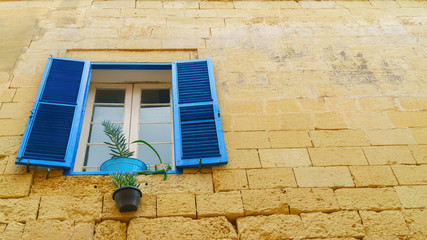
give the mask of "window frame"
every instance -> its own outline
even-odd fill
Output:
[[[115,70],[172,70],[172,63],[127,63],[119,62],[121,63],[111,62],[90,62],[90,66],[92,70],[96,69]],[[76,156],[73,160],[71,169],[64,169],[63,175],[108,175],[109,172],[98,171],[94,172],[87,172],[75,171],[75,166],[77,159],[80,161],[84,160],[84,151],[78,151]],[[167,172],[171,174],[178,173],[182,173],[184,169],[176,168],[174,170],[170,170]],[[82,141],[80,141],[84,130],[84,122],[79,136],[79,149]],[[89,76],[89,79],[87,91],[91,88],[90,80],[91,76]],[[175,165],[175,153],[173,150],[172,155],[173,159],[172,160]],[[172,98],[171,97],[171,107],[172,115],[173,117]],[[78,158],[80,157],[79,152],[83,152],[83,158]],[[170,86],[171,94],[173,94],[172,83]],[[86,102],[87,104],[89,101],[89,95]],[[86,105],[86,109],[92,110]],[[86,119],[87,114],[85,113],[84,119]],[[176,146],[172,145],[173,149]],[[173,134],[172,136],[172,142],[173,140]],[[171,124],[173,125],[173,120]],[[173,126],[172,130],[173,133]]]

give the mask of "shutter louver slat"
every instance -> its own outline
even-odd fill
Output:
[[[199,159],[204,166],[211,165],[217,165],[227,163],[227,160],[216,94],[211,59],[205,60],[197,60],[173,62],[173,81],[174,121],[175,150],[176,154],[176,165],[178,168],[187,167],[194,167],[199,165]]]

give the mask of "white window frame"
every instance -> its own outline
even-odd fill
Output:
[[[92,168],[90,167],[84,167],[86,151],[88,145],[106,145],[102,143],[88,143],[89,139],[90,127],[94,122],[91,121],[93,112],[96,90],[99,89],[125,89],[125,93],[123,126],[122,128],[128,142],[129,149],[135,152],[134,156],[138,156],[138,144],[129,144],[132,142],[139,139],[139,112],[141,97],[141,93],[143,89],[169,89],[170,97],[171,120],[169,124],[173,125],[172,102],[172,93],[171,84],[165,83],[151,84],[153,83],[129,83],[123,84],[119,83],[115,84],[91,83],[88,94],[85,116],[83,122],[79,145],[74,165],[73,172],[82,172],[86,168]],[[171,144],[171,165],[172,169],[175,169],[174,157],[173,130],[171,126],[171,142],[167,144]],[[96,172],[100,172],[98,168]]]

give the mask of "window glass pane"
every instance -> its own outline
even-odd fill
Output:
[[[103,162],[111,158],[109,154],[109,150],[107,145],[91,145],[87,147],[85,162],[84,166],[95,166],[99,167]],[[94,169],[96,170],[90,170],[93,171],[99,171],[99,169]],[[86,170],[89,171],[89,170],[90,169]]]
[[[147,164],[148,165],[152,165],[159,164],[159,161],[157,156],[152,149],[145,145],[139,145],[138,148],[138,156],[137,158],[141,160]],[[156,150],[159,154],[164,164],[169,163],[172,161],[172,151],[171,144],[160,144],[156,145],[152,145]]]
[[[150,106],[145,106],[140,108],[140,122],[146,123],[155,122],[171,122],[171,114],[170,107],[168,106],[158,106],[154,107]]]
[[[89,136],[89,143],[96,143],[111,142],[111,141],[104,132],[104,127],[100,124],[91,124],[91,126]],[[119,125],[123,128],[123,124],[117,124]]]
[[[122,106],[94,106],[93,114],[92,119],[93,122],[100,122],[105,120],[109,120],[112,122],[123,122],[124,112],[124,107]]]
[[[139,139],[141,139],[148,142],[171,142],[171,124],[140,124],[139,127]]]
[[[141,102],[142,103],[168,103],[170,102],[170,98],[169,89],[160,89],[162,90],[156,89],[144,89],[143,91],[142,89]]]
[[[125,89],[98,89],[96,90],[95,99],[95,103],[124,103],[125,97]]]

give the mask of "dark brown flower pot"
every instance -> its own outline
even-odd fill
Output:
[[[125,186],[115,190],[113,194],[113,200],[115,200],[120,212],[128,212],[135,211],[137,210],[140,199],[142,197],[142,193],[139,188],[130,186]]]

